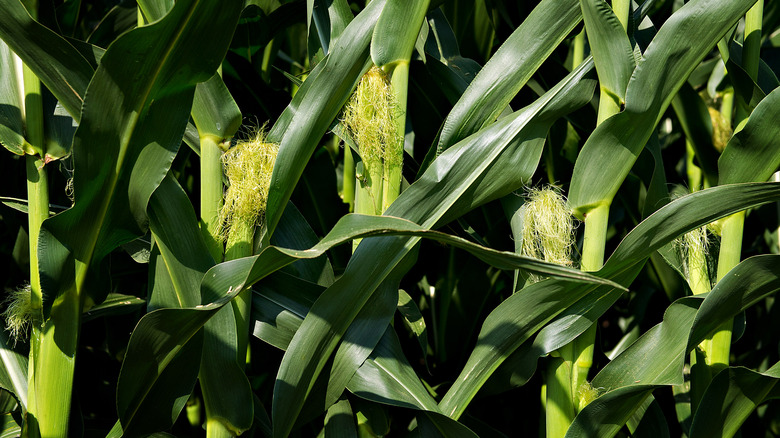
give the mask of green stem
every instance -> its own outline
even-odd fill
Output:
[[[68,429],[75,363],[82,309],[79,290],[75,287],[57,297],[52,305],[50,317],[39,331],[33,333],[31,352],[33,359],[27,367],[33,370],[28,393],[28,437],[47,437],[66,436]]]
[[[381,215],[382,195],[383,167],[381,162],[370,163],[363,159],[360,166],[356,166],[356,174],[357,178],[355,194],[355,213],[369,215]],[[356,248],[362,239],[353,239],[353,252]]]
[[[239,293],[231,303],[236,324],[236,335],[237,339],[236,360],[242,366],[246,364],[249,338],[249,327],[252,293],[250,287]],[[251,256],[253,252],[253,244],[255,228],[254,223],[248,223],[237,219],[231,225],[226,244],[225,259],[230,260]],[[211,438],[224,438],[237,436],[227,426],[210,412],[208,397],[204,397],[206,412],[206,437]]]
[[[598,271],[602,267],[603,263],[608,225],[609,204],[602,204],[591,210],[585,215],[585,226],[581,267],[583,271],[590,272]]]
[[[31,437],[63,435],[68,429],[68,419],[70,411],[74,364],[80,317],[80,301],[77,294],[68,293],[59,297],[53,304],[49,320],[42,325],[40,321],[33,321],[31,333],[28,373],[27,435]],[[22,111],[24,115],[26,139],[37,155],[27,155],[25,160],[27,180],[30,265],[31,306],[39,311],[42,318],[43,298],[39,274],[38,239],[42,223],[49,217],[49,200],[48,177],[44,166],[46,156],[43,123],[43,112],[40,80],[25,64],[22,69],[22,87],[24,95]],[[26,0],[25,5],[32,18],[37,18],[38,1]],[[54,333],[55,323],[59,327],[55,344]],[[77,312],[69,312],[73,306]]]
[[[745,213],[741,211],[723,219],[721,230],[721,244],[718,262],[717,279],[719,281],[740,262]],[[713,375],[724,368],[728,367],[729,361],[732,325],[732,321],[727,321],[718,328],[711,338],[711,350],[707,352],[707,362],[712,369]]]
[[[584,28],[580,33],[576,35],[573,43],[572,64],[572,71],[584,61],[585,46],[585,42],[586,34]]]
[[[349,205],[349,212],[355,212],[355,193],[356,187],[355,164],[350,145],[344,144],[344,151],[343,184],[342,190],[343,192],[343,202]]]
[[[723,219],[721,230],[721,245],[718,263],[717,277],[719,281],[740,262],[745,213],[741,211]],[[743,67],[755,82],[758,72],[763,11],[763,0],[759,0],[746,14],[745,35],[743,55]],[[730,348],[733,322],[728,320],[718,328],[709,340],[711,344],[707,356],[707,363],[710,367],[713,375],[729,365]],[[750,115],[738,108],[737,115],[737,126]]]
[[[219,145],[220,139],[210,135],[201,135],[201,191],[200,195],[201,211],[201,232],[209,252],[217,263],[221,262],[223,258],[223,245],[219,235],[220,226],[218,216],[223,204],[223,187],[222,178],[223,172],[221,158],[223,152]]]
[[[760,61],[760,50],[762,34],[762,27],[764,0],[758,0],[747,12],[745,18],[745,35],[743,49],[743,67],[748,74],[754,81],[757,79]]]
[[[409,62],[398,62],[392,66],[390,84],[394,111],[393,118],[396,133],[395,144],[387,144],[384,159],[384,171],[381,212],[383,212],[396,200],[400,193],[402,174],[407,100],[409,68]]]
[[[241,364],[245,364],[247,352],[249,335],[249,323],[251,307],[251,289],[247,288],[238,294],[232,303],[236,320],[236,328],[238,340],[238,347],[236,360]],[[239,258],[248,257],[253,254],[253,244],[255,228],[255,224],[236,220],[231,226],[227,241],[225,254],[226,260],[234,260]]]
[[[572,362],[564,359],[564,355],[571,356],[572,344],[568,344],[559,350],[561,357],[553,357],[548,367],[546,381],[547,388],[545,408],[545,424],[548,438],[565,436],[566,432],[576,415],[576,408],[572,401],[576,396],[572,392]]]

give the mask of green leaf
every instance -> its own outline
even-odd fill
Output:
[[[197,375],[199,365],[203,340],[200,328],[213,315],[214,310],[181,309],[160,309],[145,315],[133,331],[127,349],[117,385],[117,409],[121,426],[126,435],[141,435],[169,428],[176,419],[192,391]],[[202,309],[219,308],[216,304]]]
[[[86,322],[95,319],[103,317],[125,314],[141,310],[146,303],[146,301],[133,295],[129,295],[117,293],[110,293],[107,297],[101,304],[94,307],[85,312],[82,316],[82,322]]]
[[[750,258],[742,262],[725,276],[703,300],[701,296],[680,298],[666,310],[663,322],[650,329],[638,340],[606,366],[593,380],[593,387],[608,391],[587,406],[576,418],[566,437],[591,436],[596,433],[600,436],[612,436],[648,395],[659,386],[679,385],[683,383],[683,368],[686,354],[703,340],[718,326],[766,297],[775,293],[780,287],[778,255],[765,255]]]
[[[28,362],[27,358],[9,347],[9,340],[5,330],[0,331],[0,388],[4,389],[11,393],[13,393],[21,406],[23,411],[26,411],[27,407],[28,373]]]
[[[418,425],[418,429],[421,437],[437,437],[444,438],[477,437],[477,435],[467,427],[456,421],[446,416],[436,412],[424,411],[417,415]]]
[[[442,129],[437,148],[437,155],[487,125],[491,124],[544,61],[582,19],[578,0],[543,0],[529,15],[496,52],[471,83],[461,98],[449,114]]]
[[[625,30],[610,6],[603,0],[581,0],[582,14],[588,38],[599,78],[601,89],[615,101],[615,106],[619,107],[625,100],[626,89],[635,66],[633,51]]]
[[[693,147],[698,165],[702,168],[711,186],[717,185],[718,171],[718,153],[714,146],[712,137],[713,133],[712,121],[707,107],[702,99],[688,83],[682,85],[672,102],[672,106],[675,112],[687,139]]]
[[[341,399],[329,408],[325,417],[325,433],[327,437],[342,438],[357,438],[357,433],[354,416],[348,399]]]
[[[717,0],[695,0],[687,3],[666,21],[648,47],[632,76],[627,88],[625,110],[601,123],[589,138],[581,151],[574,168],[568,202],[578,215],[584,215],[593,207],[610,203],[652,133],[653,129],[679,88],[716,43],[755,1],[747,0],[724,2]]]
[[[420,0],[409,3],[403,2],[387,2],[375,26],[371,40],[371,57],[375,65],[381,68],[393,68],[392,65],[399,63],[408,63],[429,6],[430,0]]]
[[[152,294],[150,301],[150,310],[165,307],[193,307],[201,303],[200,284],[206,271],[215,265],[200,232],[193,208],[187,196],[176,180],[169,173],[151,197],[148,211],[150,222],[150,227],[162,260],[162,265],[171,281],[170,295]]]
[[[71,116],[78,121],[87,86],[93,75],[93,68],[80,52],[59,35],[32,19],[20,0],[1,0],[0,6],[4,12],[0,15],[0,37],[30,68],[54,95]]]
[[[767,181],[780,165],[780,151],[777,145],[777,140],[780,136],[780,127],[777,122],[780,117],[780,88],[774,90],[759,103],[750,115],[745,126],[733,135],[726,148],[718,161],[719,177],[719,184],[728,184],[742,182],[760,182]]]
[[[343,107],[363,73],[367,68],[369,42],[373,28],[385,2],[381,0],[371,2],[350,24],[339,39],[330,50],[330,54],[318,64],[298,91],[293,100],[268,133],[268,141],[281,143],[270,185],[266,214],[266,224],[269,235],[273,233],[294,188],[319,141]]]
[[[372,401],[406,408],[438,412],[438,407],[436,402],[423,385],[406,358],[401,347],[398,337],[393,328],[388,326],[383,336],[368,358],[357,370],[347,385],[348,390],[358,396]]]
[[[731,367],[721,372],[715,376],[705,392],[694,416],[690,434],[691,438],[708,437],[731,437],[735,435],[749,415],[763,402],[769,398],[777,398],[776,386],[780,377],[780,362],[764,372],[759,372],[741,367]]]
[[[200,284],[207,270],[215,264],[204,242],[192,207],[186,195],[173,177],[169,174],[155,192],[151,200],[149,212],[152,231],[163,261],[164,272],[158,271],[154,278],[155,283],[170,277],[171,283],[167,296],[159,296],[164,289],[158,287],[152,301],[157,307],[191,308],[201,303]],[[237,336],[234,312],[232,306],[226,306],[206,323],[203,335],[203,357],[199,375],[202,389],[209,414],[225,422],[228,428],[239,434],[251,428],[254,411],[252,407],[252,393],[246,376],[237,357]],[[182,385],[191,387],[195,383],[182,379]],[[147,398],[147,403],[156,403],[151,399]]]
[[[565,345],[582,333],[613,305],[623,292],[602,286],[568,283],[553,279],[534,284],[511,296],[494,309],[484,322],[477,343],[460,375],[440,403],[441,412],[458,419],[470,401],[499,365],[535,333],[540,331],[533,343],[527,347],[527,358],[521,361],[523,370],[532,374],[537,359]],[[636,277],[644,262],[653,252],[679,235],[739,210],[780,197],[780,185],[765,183],[722,186],[697,192],[674,200],[649,217],[627,235],[598,274],[627,286]],[[634,367],[644,367],[646,361],[632,357]],[[594,386],[612,387],[594,380]],[[521,381],[530,377],[520,376]],[[622,356],[618,356],[609,366]]]
[[[421,313],[419,308],[408,294],[404,290],[399,290],[398,311],[402,316],[406,325],[415,336],[421,348],[421,352],[427,367],[428,337],[426,325],[425,321]]]
[[[387,210],[386,215],[398,215],[430,227],[447,218],[447,214],[459,215],[479,204],[503,195],[515,189],[533,173],[540,157],[542,143],[532,140],[526,142],[526,134],[533,139],[543,138],[551,121],[547,118],[583,104],[585,95],[589,99],[592,92],[592,83],[582,78],[592,67],[584,64],[535,103],[452,148],[433,162],[421,179],[406,190]],[[276,427],[275,434],[285,435],[292,426],[302,403],[343,333],[380,283],[415,245],[418,239],[383,238],[364,240],[357,248],[344,275],[322,294],[295,335],[285,355],[277,378],[272,415]],[[518,152],[506,154],[506,161],[497,159],[503,151],[517,147]],[[377,254],[382,254],[384,263],[376,264]],[[342,302],[351,302],[351,306],[342,306]],[[491,169],[493,162],[501,163]],[[492,180],[492,171],[498,171]]]
[[[21,112],[22,104],[22,97],[20,87],[17,81],[17,71],[14,60],[15,56],[4,42],[0,41],[0,143],[9,151],[17,155],[21,155],[32,152],[24,137],[24,124]]]
[[[202,2],[179,2],[167,17],[155,24],[129,32],[117,40],[105,54],[90,86],[81,121],[73,142],[75,206],[43,223],[40,248],[41,271],[47,295],[46,311],[55,297],[71,287],[71,282],[59,278],[65,264],[69,263],[64,254],[71,253],[79,267],[75,287],[80,292],[86,279],[86,268],[97,264],[116,247],[144,234],[147,224],[146,209],[149,199],[166,174],[178,147],[187,121],[195,84],[210,77],[226,50],[241,8],[207,5]],[[102,301],[104,290],[94,288],[88,292],[95,303]],[[220,22],[203,22],[198,18],[217,14]],[[182,45],[189,38],[195,38],[200,44]],[[134,64],[136,68],[128,69],[127,64]]]
[[[238,130],[242,123],[242,116],[241,112],[219,74],[214,74],[209,80],[197,85],[192,107],[192,118],[201,136],[210,135],[222,140],[231,138]]]

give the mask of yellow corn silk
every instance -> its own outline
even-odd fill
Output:
[[[257,129],[248,140],[241,141],[222,155],[224,172],[228,180],[229,186],[225,193],[224,205],[219,215],[220,231],[220,236],[228,241],[228,247],[231,241],[247,237],[233,234],[243,234],[253,231],[254,227],[263,223],[273,167],[278,153],[278,145],[265,141],[265,134],[261,129]]]
[[[395,170],[400,172],[403,158],[403,142],[396,130],[394,115],[395,110],[389,81],[383,71],[373,66],[362,78],[356,90],[344,109],[342,121],[353,141],[357,144],[362,166],[356,173],[358,183],[363,190],[358,190],[356,202],[356,212],[382,215],[383,186],[390,179],[389,174]]]
[[[521,254],[564,266],[572,266],[572,248],[574,244],[574,220],[563,196],[559,191],[550,187],[545,187],[540,189],[528,188],[526,196],[527,200],[523,207],[522,216],[523,221]],[[541,279],[537,276],[531,276],[530,281],[535,282]]]

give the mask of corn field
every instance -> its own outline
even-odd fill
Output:
[[[4,299],[0,300],[0,437],[220,437],[780,437],[780,308],[774,296],[780,285],[780,170],[780,2],[771,0],[348,0],[0,0],[0,142],[3,146],[0,225]]]

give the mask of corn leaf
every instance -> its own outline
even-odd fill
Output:
[[[0,37],[31,69],[54,95],[71,116],[78,120],[81,113],[81,108],[87,86],[93,75],[93,68],[80,52],[60,36],[31,18],[20,0],[1,0],[0,7],[3,12],[0,16]]]
[[[722,322],[727,321],[757,302],[774,293],[779,287],[777,256],[766,255],[749,258],[738,265],[723,278],[703,300],[700,296],[680,298],[665,311],[664,321],[648,331],[638,340],[606,366],[592,381],[594,387],[608,391],[589,405],[577,416],[566,437],[591,436],[613,436],[624,422],[650,393],[659,386],[683,384],[683,367],[686,354],[703,340]]]
[[[479,72],[448,116],[442,129],[437,148],[437,155],[487,125],[491,124],[549,55],[581,20],[581,13],[578,0],[543,0],[502,45]]]
[[[410,3],[387,1],[376,24],[371,40],[371,57],[374,64],[380,67],[389,66],[401,62],[408,63],[429,6],[430,0],[421,0]]]
[[[578,157],[574,169],[569,196],[569,205],[581,216],[597,205],[611,203],[617,191],[636,160],[661,116],[682,84],[715,44],[750,7],[756,1],[750,0],[723,2],[715,0],[695,0],[688,3],[672,15],[664,24],[648,47],[632,76],[626,92],[625,110],[598,126],[588,139]]]
[[[630,78],[635,66],[633,52],[629,38],[611,7],[603,0],[581,0],[583,20],[585,24],[588,39],[598,74],[601,88],[610,98],[614,99],[617,107],[624,103],[626,90]]]
[[[28,362],[27,358],[10,348],[7,334],[3,330],[0,334],[0,388],[12,393],[19,403],[24,411],[26,411],[27,403],[28,373],[27,374]]]
[[[682,86],[672,101],[672,106],[675,112],[687,139],[693,147],[698,165],[702,168],[711,186],[717,185],[718,173],[718,153],[714,146],[712,137],[713,131],[712,122],[706,105],[690,84],[682,84]]]
[[[305,163],[309,160],[321,138],[346,102],[359,79],[367,68],[369,42],[373,28],[385,2],[380,0],[370,3],[347,27],[326,58],[318,64],[298,91],[293,100],[268,133],[268,140],[280,143],[279,153],[276,160],[267,204],[266,223],[269,235],[273,233],[296,184],[303,172]]]
[[[780,397],[777,384],[780,379],[780,362],[776,364],[764,372],[759,372],[741,367],[731,367],[723,371],[716,376],[708,387],[694,416],[690,434],[691,438],[708,437],[732,437],[738,432],[740,427],[747,418],[760,404],[769,399]]]
[[[534,140],[545,133],[553,114],[564,113],[583,104],[592,92],[592,83],[582,78],[592,67],[584,65],[565,79],[535,103],[459,144],[433,162],[421,179],[404,192],[387,210],[386,215],[400,215],[429,228],[450,215],[459,215],[481,202],[502,196],[516,188],[533,173],[540,157],[542,143]],[[384,238],[369,240],[359,245],[345,274],[320,296],[301,327],[296,333],[285,355],[277,378],[272,415],[276,429],[275,435],[283,436],[289,432],[303,402],[340,338],[376,288],[414,246],[418,239]],[[510,177],[488,179],[493,171],[505,165],[512,168],[513,172],[496,173]],[[497,158],[510,146],[517,147],[518,153],[507,153],[505,162]],[[385,254],[385,263],[376,265],[375,254]],[[340,305],[344,300],[353,304],[348,307]]]
[[[0,41],[0,144],[15,155],[25,155],[26,142],[24,138],[24,123],[20,108],[22,108],[20,89],[17,79],[16,69],[14,65],[14,54],[4,42]]]
[[[504,360],[544,326],[530,347],[527,360],[532,362],[570,342],[589,327],[614,304],[623,292],[606,287],[582,284],[574,285],[554,279],[534,284],[511,296],[494,309],[484,322],[476,346],[460,375],[440,403],[441,412],[457,419],[485,382]],[[599,274],[627,286],[639,272],[645,259],[659,248],[679,235],[737,211],[767,202],[780,196],[780,185],[764,183],[723,186],[697,192],[671,202],[646,219],[626,236]],[[522,367],[532,373],[535,367],[531,362]],[[633,366],[644,367],[646,363],[639,361]]]
[[[718,161],[719,177],[719,184],[729,184],[741,182],[758,182],[767,181],[780,165],[780,148],[777,147],[780,136],[780,127],[777,122],[780,117],[780,89],[775,89],[755,107],[743,129],[733,135],[726,148]]]

